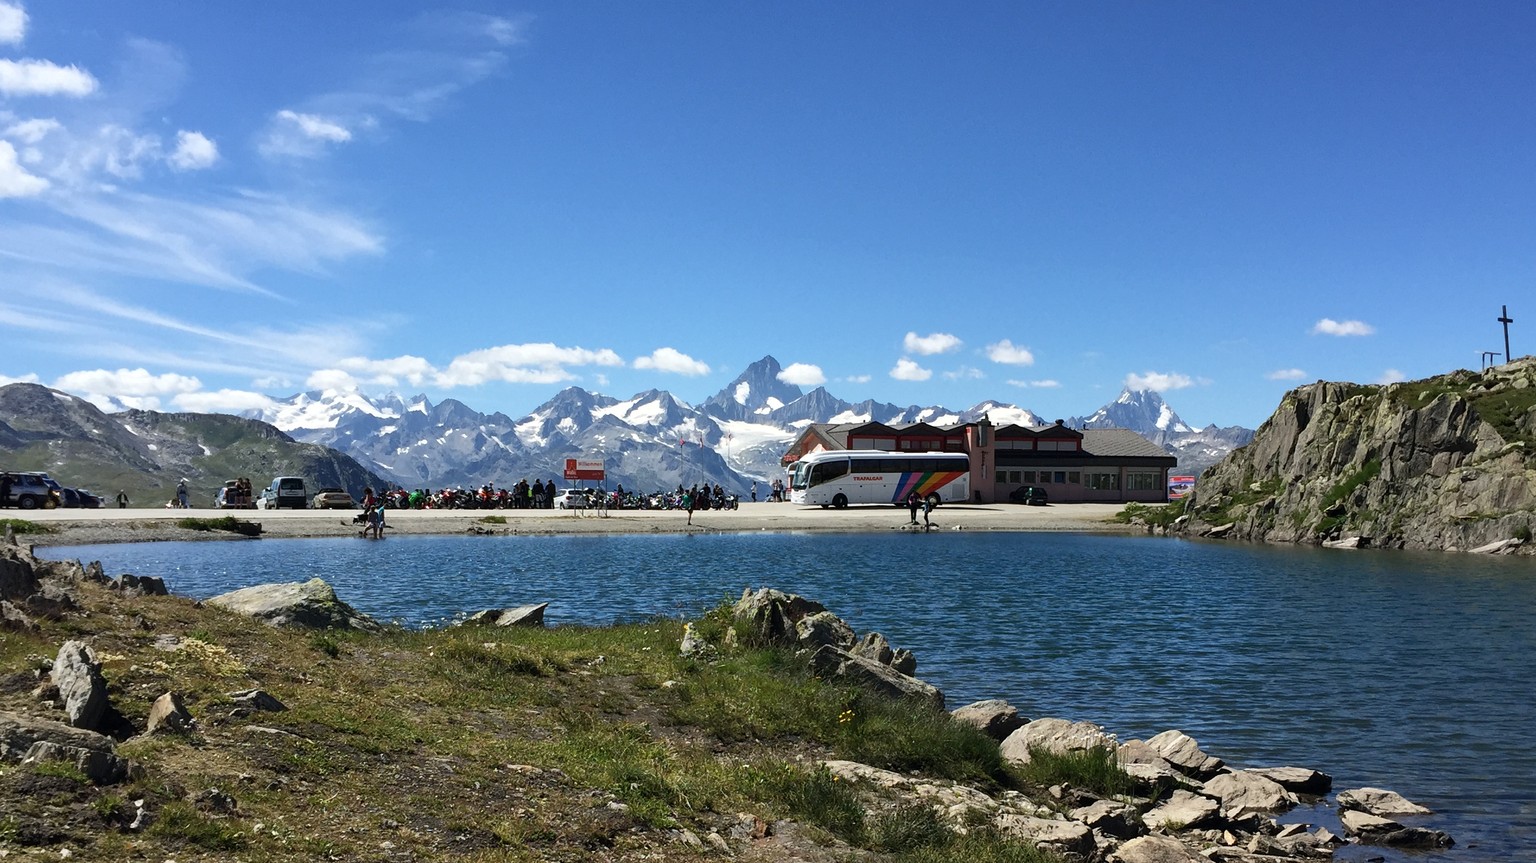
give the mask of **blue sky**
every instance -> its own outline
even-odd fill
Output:
[[[1514,355],[1527,354],[1536,250],[1536,5],[1528,3],[622,3],[472,4],[423,14],[411,3],[217,4],[0,1],[0,382],[29,379],[109,403],[173,410],[238,410],[305,389],[343,387],[457,398],[480,410],[521,415],[569,384],[624,397],[652,386],[700,402],[765,353],[776,356],[805,388],[823,382],[840,397],[962,408],[991,397],[1053,417],[1088,413],[1129,385],[1159,389],[1188,422],[1258,425],[1288,388],[1317,378],[1372,383],[1479,367],[1482,350],[1503,350],[1498,308],[1510,305]]]

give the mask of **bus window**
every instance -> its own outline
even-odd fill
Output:
[[[827,482],[847,474],[849,470],[849,462],[845,459],[816,463],[812,468],[810,482],[812,486]]]

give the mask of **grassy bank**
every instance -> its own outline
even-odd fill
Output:
[[[96,788],[67,766],[0,766],[0,848],[70,849],[74,859],[235,859],[255,861],[408,859],[521,860],[696,859],[701,836],[762,832],[761,824],[792,820],[798,840],[816,848],[858,848],[892,860],[1033,861],[1049,858],[978,823],[963,836],[926,808],[862,796],[819,766],[820,759],[843,758],[897,771],[955,780],[989,791],[1080,781],[1059,771],[1022,775],[1002,763],[995,744],[937,710],[887,700],[811,677],[800,661],[778,650],[745,645],[704,662],[678,656],[682,624],[674,619],[605,628],[463,629],[369,635],[277,630],[177,597],[125,597],[89,583],[78,587],[84,612],[0,639],[0,710],[36,712],[35,673],[67,638],[85,638],[102,659],[114,707],[141,729],[152,701],[166,690],[180,693],[199,725],[191,734],[133,738],[119,747],[145,770],[126,784]],[[263,687],[289,707],[285,712],[254,712],[236,705],[229,693]],[[139,799],[150,817],[131,830]],[[1102,767],[1064,766],[1087,777]]]

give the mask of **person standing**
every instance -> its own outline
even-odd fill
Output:
[[[922,504],[924,525],[925,530],[931,530],[933,526],[930,521],[930,514],[933,507],[933,498],[929,497],[924,499]]]
[[[129,499],[124,490],[120,490],[117,494],[115,499],[119,509],[126,509],[129,504]]]
[[[11,475],[7,474],[0,474],[0,507],[8,508],[10,505],[9,497],[10,499],[13,482]]]
[[[188,481],[184,476],[178,483],[176,487],[176,493],[180,508],[185,509],[190,509],[188,488],[187,485]]]
[[[920,499],[915,489],[909,492],[906,500],[909,510],[909,525],[917,525],[917,512]]]
[[[691,526],[691,520],[695,507],[696,487],[688,490],[683,493],[683,505],[687,512],[687,524]]]
[[[751,486],[751,499],[753,503],[757,503],[757,482],[754,480]]]

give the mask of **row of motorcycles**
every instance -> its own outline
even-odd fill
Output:
[[[402,489],[388,490],[377,497],[386,509],[503,509],[526,508],[511,490],[488,485],[477,489],[443,489],[435,492],[422,489],[410,491]],[[592,489],[587,492],[586,506],[613,510],[682,509],[684,505],[682,492],[659,492],[648,494]],[[735,510],[739,505],[739,496],[718,490],[708,495],[701,494],[695,502],[695,509]],[[553,501],[545,500],[542,507],[538,506],[536,497],[534,508],[552,508]]]

